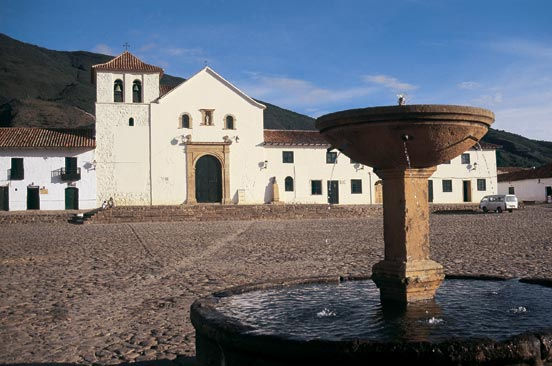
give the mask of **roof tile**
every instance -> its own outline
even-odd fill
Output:
[[[95,80],[95,73],[98,71],[136,71],[141,72],[160,73],[161,77],[163,74],[163,69],[157,66],[151,65],[145,63],[129,52],[125,51],[120,55],[105,63],[94,65],[92,67],[92,77],[93,83]]]
[[[90,129],[65,129],[43,128],[31,128],[9,127],[7,128],[0,128],[0,148],[23,148],[27,147],[34,148],[49,148],[60,147],[64,148],[81,147],[95,148],[95,143],[94,130]]]

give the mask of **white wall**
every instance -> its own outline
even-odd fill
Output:
[[[484,150],[482,151],[470,149],[464,153],[470,154],[470,165],[461,164],[461,155],[452,159],[450,164],[444,164],[438,165],[436,172],[430,178],[433,182],[433,189],[434,203],[463,203],[463,181],[471,181],[471,202],[479,202],[484,195],[497,194],[498,185],[497,182],[496,159],[496,150]],[[452,180],[452,192],[443,192],[442,180]],[[486,191],[479,191],[477,185],[477,179],[486,179]]]
[[[326,164],[326,147],[299,147],[265,146],[265,153],[267,164],[266,177],[276,177],[279,190],[280,201],[288,203],[328,203],[328,191],[327,180],[339,180],[339,204],[369,204],[374,202],[374,184],[378,179],[371,168],[360,164],[352,164],[349,157],[339,153],[336,164]],[[351,194],[351,179],[362,179],[362,194]],[[322,180],[322,195],[312,195],[311,180]],[[294,178],[294,192],[286,192],[284,181],[287,176]],[[294,155],[294,163],[283,163],[283,151],[291,151]]]
[[[60,177],[54,174],[54,171],[65,167],[65,157],[77,157],[77,166],[81,168],[81,179],[74,182],[73,186],[79,189],[79,209],[90,209],[96,207],[96,182],[95,171],[92,164],[94,160],[94,150],[70,148],[32,149],[18,148],[20,149],[1,149],[0,154],[0,186],[9,186],[9,200],[10,210],[26,210],[27,200],[27,186],[36,186],[47,189],[47,193],[43,190],[40,196],[40,210],[65,210],[65,188],[72,186],[67,182],[61,181]],[[11,167],[11,157],[18,158],[23,158],[24,180],[8,180],[8,171]]]
[[[105,103],[96,103],[96,145],[97,179],[98,192],[97,197],[97,204],[100,205],[103,201],[112,197],[117,205],[150,205],[149,170],[149,104]],[[134,118],[134,126],[129,126],[129,118]]]
[[[238,92],[229,84],[208,69],[204,69],[151,105],[152,123],[152,166],[153,204],[182,204],[186,199],[186,174],[186,152],[182,136],[191,135],[192,142],[224,142],[223,137],[238,138],[238,142],[234,140],[229,149],[230,191],[229,197],[236,203],[238,189],[245,189],[247,203],[262,203],[267,177],[266,172],[259,169],[258,164],[264,157],[262,144],[263,140],[263,106],[251,100]],[[201,109],[213,109],[213,126],[201,126],[202,118]],[[180,119],[183,113],[191,115],[191,128],[187,129],[180,128]],[[224,117],[230,114],[235,118],[233,130],[224,129]]]
[[[514,193],[517,197],[519,201],[529,201],[542,202],[546,201],[546,187],[552,187],[552,178],[544,178],[540,179],[531,179],[508,182],[498,182],[498,194],[509,194],[509,187],[514,187]]]

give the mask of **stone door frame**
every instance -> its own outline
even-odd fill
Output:
[[[222,183],[222,204],[231,204],[230,193],[230,187],[229,182],[230,178],[229,163],[229,153],[231,142],[216,143],[212,142],[189,142],[185,143],[186,147],[187,181],[187,193],[186,204],[198,204],[195,195],[196,191],[195,180],[196,171],[195,170],[198,159],[206,155],[210,155],[218,159],[221,165]]]

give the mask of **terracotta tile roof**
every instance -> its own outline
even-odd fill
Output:
[[[293,146],[291,145],[300,146],[329,146],[329,144],[318,131],[292,130],[274,130],[264,129],[264,144],[271,146]]]
[[[160,85],[159,88],[159,95],[160,97],[166,94],[177,86],[178,85]]]
[[[538,168],[530,169],[525,169],[512,172],[508,173],[500,174],[497,177],[498,182],[506,182],[524,180],[531,179],[548,178],[552,178],[552,163],[547,164]]]
[[[0,128],[0,148],[55,148],[60,147],[65,148],[82,147],[95,148],[95,143],[94,130],[90,129],[64,129],[42,128],[21,128],[10,127],[6,128]]]
[[[94,65],[92,67],[92,82],[95,82],[95,75],[97,71],[132,71],[152,73],[160,73],[160,78],[163,74],[163,69],[159,67],[145,63],[129,52],[125,51],[120,55],[105,63]]]

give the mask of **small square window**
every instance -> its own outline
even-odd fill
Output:
[[[294,163],[294,153],[291,151],[283,151],[282,154],[283,163]]]
[[[508,194],[515,194],[515,188],[513,187],[509,187],[508,190]]]
[[[477,190],[480,191],[486,191],[486,180],[484,179],[477,179]]]
[[[461,155],[461,163],[464,164],[470,164],[470,155],[469,153],[465,153]]]
[[[337,152],[330,151],[326,153],[326,163],[329,164],[333,164],[337,163]]]
[[[314,195],[322,195],[322,181],[320,180],[312,180],[311,183],[311,194]]]
[[[352,179],[351,182],[351,194],[362,194],[362,180],[360,179]]]
[[[443,192],[452,192],[452,180],[442,180],[442,186]]]

